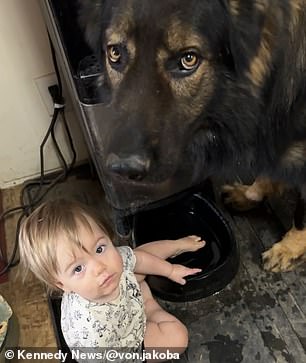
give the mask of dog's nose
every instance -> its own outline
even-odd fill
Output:
[[[107,169],[111,172],[122,176],[132,180],[142,180],[147,174],[149,170],[150,164],[150,159],[146,155],[134,154],[127,156],[119,156],[116,154],[112,153],[108,155],[106,162]]]

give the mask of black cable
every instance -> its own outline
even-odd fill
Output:
[[[26,214],[27,212],[24,210],[20,217],[18,218],[17,222],[15,238],[14,247],[10,257],[6,265],[0,272],[0,276],[4,274],[12,267],[16,266],[19,262],[19,260],[14,263],[14,261],[16,254],[18,246],[18,239],[21,222],[23,218]],[[22,209],[24,207],[15,207],[17,208],[12,208],[10,211],[18,209]],[[2,214],[0,218],[2,219]]]
[[[76,158],[76,152],[68,125],[65,116],[65,114],[62,110],[60,113],[62,117],[65,131],[67,135],[69,143],[70,148],[72,153],[72,158],[69,167],[60,149],[54,133],[54,127],[56,123],[53,124],[53,129],[49,132],[50,127],[47,132],[48,136],[53,133],[53,140],[59,155],[60,159],[63,164],[63,173],[61,174],[55,179],[46,180],[43,173],[44,159],[43,147],[39,148],[41,149],[40,155],[41,159],[41,175],[43,175],[43,179],[42,176],[39,181],[36,180],[28,182],[26,186],[22,189],[22,198],[23,204],[25,199],[24,196],[25,191],[28,191],[31,186],[38,186],[38,190],[34,196],[35,197],[28,195],[28,200],[34,200],[36,205],[40,201],[55,184],[60,181],[65,179],[70,171],[72,170],[75,164]],[[49,186],[40,197],[39,194],[42,189],[43,185],[49,185]],[[46,143],[44,141],[41,146]]]
[[[57,61],[56,54],[49,32],[48,31],[48,36],[50,47],[53,63],[56,74],[57,79],[58,83],[59,91],[59,95],[62,96],[63,92],[62,93],[63,88],[62,87],[62,83],[59,69]]]
[[[70,130],[66,119],[65,114],[66,113],[62,112],[63,123],[65,128],[66,134],[68,138],[69,143],[72,154],[72,160],[70,164],[68,171],[72,171],[71,170],[74,166],[76,161],[77,155],[74,145]]]
[[[68,167],[64,157],[63,158],[63,154],[61,152],[60,148],[58,144],[54,133],[54,129],[52,129],[51,132],[51,137],[57,153],[57,154],[60,159],[61,164],[62,162],[64,172],[65,174],[66,175],[68,171]]]

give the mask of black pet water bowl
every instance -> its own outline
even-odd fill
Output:
[[[205,247],[195,252],[187,252],[168,260],[172,263],[182,264],[189,267],[203,269],[200,273],[187,277],[186,285],[180,285],[166,278],[158,276],[148,276],[147,280],[153,293],[158,297],[165,300],[182,302],[195,300],[209,296],[223,289],[234,278],[239,266],[239,250],[237,243],[227,222],[223,216],[213,203],[200,194],[193,194],[161,207],[141,212],[135,215],[134,219],[133,236],[136,246],[155,240],[170,239],[177,239],[189,235],[199,235],[206,241]]]

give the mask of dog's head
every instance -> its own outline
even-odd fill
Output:
[[[260,28],[264,10],[251,7],[255,2],[243,1],[249,5],[240,10],[241,1],[177,0],[81,0],[80,20],[85,30],[87,40],[97,55],[104,69],[104,77],[100,87],[104,99],[103,120],[108,126],[104,128],[103,165],[107,173],[120,188],[144,190],[141,194],[126,193],[126,202],[134,201],[151,193],[152,199],[160,196],[153,191],[164,190],[161,194],[166,195],[199,182],[217,170],[225,162],[240,163],[241,152],[251,148],[256,129],[256,103],[249,103],[249,97],[257,98],[257,92],[268,68],[268,60],[253,66],[253,75],[250,63],[262,45]],[[251,80],[251,87],[245,87],[246,80]],[[270,48],[267,41],[264,48]]]

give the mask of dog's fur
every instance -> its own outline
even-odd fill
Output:
[[[306,0],[88,0],[81,0],[80,5],[80,21],[85,29],[87,39],[104,68],[104,78],[100,88],[102,97],[106,105],[105,118],[111,120],[112,128],[109,132],[104,146],[106,168],[113,174],[119,175],[121,185],[135,187],[161,188],[184,176],[184,185],[189,186],[221,171],[233,175],[238,171],[250,170],[260,176],[252,186],[227,186],[228,201],[242,209],[251,202],[258,202],[266,195],[281,188],[273,180],[297,186],[303,191],[306,178]],[[295,262],[306,253],[306,231],[300,225],[300,230],[293,229],[277,244],[264,255],[265,267],[274,271],[291,269]]]

